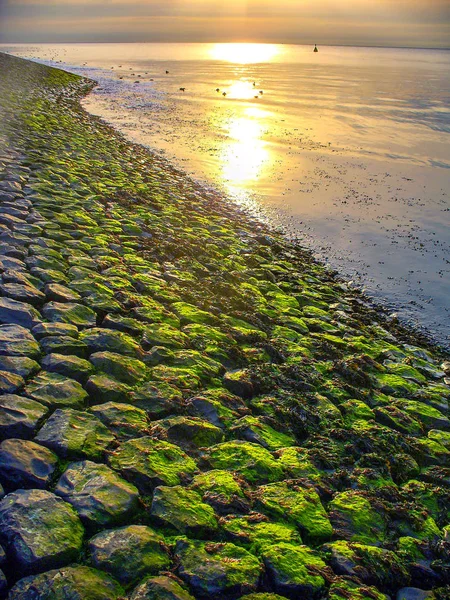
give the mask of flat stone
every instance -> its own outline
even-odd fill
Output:
[[[58,454],[61,458],[89,458],[95,460],[101,460],[108,447],[115,439],[106,427],[94,415],[68,408],[69,409],[57,409],[45,423],[38,433],[35,439]]]
[[[57,483],[55,493],[73,506],[84,523],[91,526],[107,526],[124,523],[137,511],[139,494],[137,488],[123,479],[114,471],[105,465],[87,461],[70,464]]]
[[[108,462],[112,468],[121,472],[124,477],[134,483],[142,494],[150,494],[157,485],[179,485],[183,478],[194,473],[197,467],[195,462],[177,446],[163,441],[155,440],[149,437],[142,437],[124,442],[120,448],[109,456]]]
[[[398,591],[396,596],[396,600],[423,600],[435,598],[433,591],[428,591],[417,588],[409,587],[404,587]]]
[[[256,557],[244,549],[231,543],[211,543],[192,540],[179,540],[176,545],[175,556],[179,563],[179,576],[189,584],[195,595],[204,598],[225,598],[232,594],[236,597],[240,597],[245,594],[256,590],[262,569],[260,562]]]
[[[131,600],[195,600],[179,583],[169,576],[159,576],[157,577],[153,577],[146,580],[135,588],[129,599]]]
[[[75,303],[67,303],[49,302],[43,306],[42,311],[45,318],[52,322],[59,322],[71,324],[81,328],[86,327],[94,327],[96,323],[96,313],[91,309],[83,305]]]
[[[61,271],[53,269],[46,269],[38,267],[34,267],[30,269],[30,273],[35,277],[39,279],[43,283],[59,283],[63,284],[68,282],[68,277]]]
[[[46,448],[31,441],[18,439],[10,439],[3,441],[0,445],[0,479],[6,491],[12,491],[16,489],[25,489],[34,488],[43,489],[47,486],[58,462],[58,457],[52,452]]]
[[[141,360],[130,358],[117,353],[109,352],[96,352],[90,356],[90,360],[95,367],[121,382],[133,385],[144,379],[147,373],[147,367]]]
[[[114,402],[126,402],[129,398],[131,390],[128,386],[104,374],[100,374],[96,375],[92,375],[86,383],[85,388],[89,394],[93,403],[100,404],[111,401]]]
[[[48,301],[53,301],[62,303],[69,302],[76,302],[82,298],[79,293],[67,287],[57,283],[50,283],[45,285],[44,290],[45,295]]]
[[[200,538],[213,532],[218,528],[217,520],[214,511],[211,506],[203,502],[201,495],[192,490],[189,490],[181,486],[161,486],[154,489],[153,499],[150,513],[159,522],[171,526],[178,531],[189,536]]]
[[[48,336],[50,337],[45,337],[40,340],[40,345],[44,354],[50,354],[55,353],[59,355],[70,356],[74,356],[83,359],[88,356],[88,347],[81,341],[73,337],[65,336]]]
[[[9,592],[8,600],[117,600],[124,597],[124,592],[119,583],[106,574],[89,567],[78,565],[57,570],[53,570],[34,576],[26,577],[18,581]]]
[[[53,336],[63,336],[67,337],[78,338],[79,333],[77,327],[68,323],[49,323],[43,322],[33,327],[32,332],[36,339],[39,340],[46,337]]]
[[[2,297],[4,298],[0,298],[0,324],[7,325],[18,325],[30,330],[36,324],[42,320],[38,312],[29,304]]]
[[[76,356],[68,356],[56,353],[51,353],[44,357],[42,361],[42,368],[50,372],[57,373],[66,376],[75,380],[82,384],[86,382],[89,377],[94,371],[92,364],[86,360],[83,359]]]
[[[91,561],[93,566],[112,575],[125,586],[129,586],[138,582],[144,578],[170,568],[170,560],[167,549],[163,544],[164,539],[148,526],[132,525],[123,528],[101,532],[89,541],[89,550]]]
[[[0,257],[0,270],[3,271],[9,270],[13,270],[17,272],[26,273],[26,267],[25,263],[21,260],[17,258],[10,256],[6,256],[4,255]]]
[[[197,449],[203,447],[209,447],[222,441],[224,437],[223,431],[219,428],[204,420],[195,417],[177,416],[152,422],[151,429],[151,435],[174,443],[182,447],[186,450]]]
[[[25,394],[38,401],[48,406],[54,407],[63,406],[68,406],[76,408],[84,406],[85,401],[88,395],[78,382],[58,374],[41,371],[35,378],[28,383],[25,389]]]
[[[25,397],[9,394],[0,396],[0,439],[4,439],[12,437],[24,438],[27,439],[33,436],[41,419],[47,414],[48,408],[40,403]]]
[[[6,371],[0,371],[0,394],[11,394],[19,390],[24,386],[25,382],[23,378],[19,375]]]
[[[27,329],[18,325],[0,325],[0,356],[27,356],[30,358],[38,358],[40,355],[40,348],[35,339]]]
[[[145,411],[129,404],[111,402],[107,402],[90,408],[89,411],[102,421],[103,424],[121,440],[131,439],[143,436],[147,433],[148,425],[147,417]]]
[[[13,564],[16,569],[16,575],[34,573],[60,566],[75,561],[78,557],[82,547],[84,529],[74,509],[60,498],[46,490],[19,490],[8,495],[0,503],[0,540],[6,544],[8,558]]]
[[[25,302],[37,306],[42,305],[45,301],[45,295],[32,285],[15,283],[2,283],[0,286],[0,294],[14,300]]]
[[[0,356],[0,371],[8,372],[26,378],[37,373],[40,369],[40,365],[34,360],[26,357],[18,356]]]
[[[145,383],[132,393],[132,398],[133,404],[145,410],[150,418],[158,419],[167,416],[183,412],[184,408],[183,397],[180,391],[175,387],[163,382],[151,381]]]
[[[131,336],[123,332],[110,329],[96,328],[92,328],[82,333],[80,337],[87,345],[90,353],[105,352],[110,352],[117,353],[133,357],[139,357],[142,353],[140,346]]]
[[[224,387],[232,393],[237,395],[245,399],[251,399],[254,393],[253,385],[246,371],[244,370],[239,370],[237,371],[230,371],[226,373],[223,377],[223,383]]]

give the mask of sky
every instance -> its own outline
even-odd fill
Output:
[[[450,48],[450,0],[102,0],[0,0],[0,43],[115,42],[255,42],[336,45],[354,45]]]

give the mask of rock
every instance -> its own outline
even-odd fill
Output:
[[[324,569],[326,565],[321,558],[306,546],[280,543],[264,548],[262,555],[268,576],[275,592],[293,598],[299,598],[312,599],[317,597],[325,591],[325,579],[317,573],[317,569]]]
[[[88,346],[89,354],[101,352],[109,352],[121,354],[133,357],[138,357],[142,354],[142,350],[137,342],[129,335],[120,331],[98,328],[93,328],[82,333],[80,339]]]
[[[32,305],[24,302],[20,302],[9,298],[0,297],[0,324],[7,325],[17,325],[29,329],[38,324],[41,319],[40,315]]]
[[[256,590],[261,572],[261,565],[258,559],[247,551],[231,543],[204,542],[192,540],[179,540],[176,545],[175,555],[179,563],[178,571],[181,578],[189,584],[196,596],[213,599],[226,598],[230,593],[236,597]]]
[[[115,438],[103,424],[93,414],[69,409],[57,409],[39,431],[35,439],[42,444],[56,452],[61,458],[87,458],[95,460],[101,460],[106,450]]]
[[[138,492],[135,486],[125,481],[112,470],[105,465],[87,461],[70,464],[57,483],[55,493],[73,506],[85,524],[94,527],[121,524],[134,515],[138,508]]]
[[[0,503],[0,540],[5,543],[8,557],[12,562],[16,571],[16,576],[22,574],[37,573],[47,569],[60,567],[77,559],[82,548],[83,536],[84,531],[80,521],[73,508],[60,498],[46,490],[19,490],[8,495]]]
[[[39,358],[40,354],[40,350],[39,345],[35,339],[27,329],[18,325],[0,325],[0,356],[25,356],[34,359]]]
[[[61,303],[70,302],[76,302],[81,299],[81,296],[75,291],[58,283],[47,283],[44,288],[45,297],[46,297],[48,301],[53,301]]]
[[[214,511],[209,505],[204,503],[200,495],[196,492],[185,488],[181,486],[173,486],[171,487],[161,486],[154,489],[153,499],[150,514],[160,522],[166,525],[171,526],[180,532],[193,537],[201,537],[217,530],[218,526]]]
[[[270,522],[266,516],[261,514],[252,512],[248,516],[242,517],[232,515],[222,518],[221,525],[226,533],[227,537],[234,543],[248,547],[251,552],[257,555],[261,554],[265,547],[284,542],[295,545],[302,544],[302,539],[295,526],[291,524],[280,522]]]
[[[197,449],[203,447],[209,447],[222,441],[224,436],[222,430],[206,421],[193,417],[188,417],[180,416],[153,422],[151,428],[151,435],[172,442],[186,449]]]
[[[275,460],[269,451],[257,444],[241,441],[228,441],[211,447],[205,454],[205,458],[214,469],[223,469],[237,472],[245,479],[251,483],[258,483],[277,481],[283,477],[283,473],[281,465]]]
[[[6,593],[8,587],[8,583],[5,575],[1,569],[0,570],[0,597],[2,597],[7,594]]]
[[[228,471],[216,470],[211,470],[199,474],[194,477],[192,483],[192,488],[201,494],[204,501],[213,506],[219,513],[224,514],[237,511],[242,512],[249,512],[249,507],[247,503],[238,478]]]
[[[149,527],[136,525],[132,525],[118,529],[105,531],[98,534],[89,541],[89,547],[90,558],[93,566],[114,576],[119,582],[127,587],[141,581],[144,577],[157,574],[161,571],[170,569],[170,560],[167,549],[164,545],[164,539]]]
[[[95,367],[121,382],[132,385],[136,385],[139,381],[143,380],[147,373],[147,367],[142,361],[130,358],[117,353],[109,352],[97,352],[90,355],[90,360]]]
[[[46,269],[39,267],[31,267],[30,272],[34,277],[39,279],[43,283],[68,283],[68,278],[63,271],[54,269]]]
[[[24,386],[25,382],[23,378],[19,375],[10,372],[4,371],[0,371],[0,394],[12,394],[17,391]]]
[[[79,333],[77,327],[68,323],[49,323],[43,322],[33,327],[32,332],[36,339],[40,340],[41,338],[45,338],[49,336],[62,336],[74,338],[78,338]]]
[[[80,340],[73,337],[65,336],[55,336],[43,337],[40,341],[41,348],[44,354],[57,354],[65,356],[74,356],[83,359],[87,358],[88,354],[88,349],[85,343]],[[90,367],[92,369],[91,364]]]
[[[93,366],[88,361],[76,356],[67,356],[62,354],[50,353],[42,360],[42,368],[49,372],[57,373],[73,379],[82,384],[86,382],[94,370]]]
[[[94,404],[101,404],[107,402],[127,402],[131,392],[130,388],[126,385],[114,379],[103,374],[96,375],[92,375],[88,380],[85,387],[91,398]]]
[[[42,404],[28,398],[16,395],[7,395],[0,396],[0,439],[4,439],[14,437],[27,439],[33,437],[38,425],[41,420],[48,412],[48,408]]]
[[[109,463],[112,468],[121,472],[123,476],[134,483],[142,494],[150,494],[157,485],[175,486],[181,483],[183,478],[193,474],[197,467],[194,461],[177,446],[163,441],[155,440],[149,437],[143,437],[124,442],[120,448],[109,456]]]
[[[160,576],[147,579],[136,587],[130,597],[130,600],[195,600],[173,577],[167,576]]]
[[[186,347],[189,342],[189,338],[179,330],[165,323],[157,323],[146,326],[142,340],[142,345],[145,350],[149,350],[152,346],[163,346],[175,349],[180,349]]]
[[[150,381],[144,384],[132,393],[132,400],[133,404],[143,409],[151,419],[158,419],[170,414],[172,415],[181,412],[183,408],[183,397],[180,391],[175,387],[163,382]]]
[[[13,491],[18,488],[23,489],[35,488],[42,489],[47,487],[58,463],[58,457],[48,449],[33,442],[19,439],[10,439],[3,441],[0,445],[0,480],[6,491]]]
[[[391,600],[390,596],[388,596],[378,591],[378,589],[372,586],[359,586],[358,584],[343,578],[336,578],[330,586],[328,600],[347,600],[351,597],[351,600]]]
[[[257,491],[257,500],[263,512],[293,523],[300,529],[302,536],[311,543],[316,544],[330,539],[333,532],[329,519],[317,493],[314,489],[308,489],[295,485],[291,485],[283,481],[259,487]]]
[[[238,420],[230,430],[236,437],[250,442],[257,443],[266,448],[273,451],[290,446],[295,445],[295,439],[293,436],[277,431],[265,422],[263,418],[259,417],[255,417],[248,415]]]
[[[29,284],[9,283],[2,283],[0,286],[0,291],[1,295],[14,300],[24,302],[35,306],[39,306],[45,302],[45,295],[35,287]]]
[[[123,440],[141,437],[147,432],[148,425],[146,413],[141,409],[129,404],[110,402],[105,403],[90,408],[90,412],[96,416],[117,438]]]
[[[87,566],[76,565],[46,572],[39,575],[26,577],[17,582],[9,593],[8,600],[117,600],[124,597],[124,591],[118,583],[108,575]]]
[[[335,535],[348,541],[358,542],[369,545],[377,545],[381,543],[385,536],[386,525],[383,516],[376,510],[371,505],[367,498],[357,492],[351,491],[344,491],[336,494],[329,505],[329,515]]]
[[[41,371],[35,378],[28,383],[25,389],[25,394],[45,405],[53,407],[62,406],[68,406],[78,408],[83,406],[88,395],[79,383],[73,380],[58,374]]]
[[[96,316],[93,310],[83,305],[75,303],[67,303],[49,302],[43,306],[42,313],[46,319],[52,322],[68,323],[76,326],[80,328],[94,327],[96,323]]]
[[[248,374],[245,370],[239,370],[235,371],[228,371],[223,377],[223,386],[232,393],[237,395],[245,399],[249,399],[253,397],[254,393],[253,383],[251,381]]]
[[[404,587],[398,591],[396,596],[396,600],[425,600],[428,598],[435,598],[433,591],[426,591],[418,588],[408,587]]]
[[[19,356],[0,356],[0,371],[7,372],[26,378],[37,373],[40,369],[40,364],[30,358]]]

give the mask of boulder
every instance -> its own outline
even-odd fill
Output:
[[[96,416],[118,439],[123,440],[141,437],[146,434],[148,427],[147,417],[145,411],[129,404],[110,402],[97,405],[90,408],[90,412]]]
[[[12,437],[27,439],[33,437],[38,425],[41,420],[48,412],[48,407],[38,402],[22,396],[6,394],[0,397],[0,440]]]
[[[118,529],[103,531],[92,538],[88,545],[90,557],[93,566],[114,576],[121,584],[128,586],[135,584],[144,578],[170,568],[170,560],[167,548],[164,544],[164,538],[149,527],[140,525],[132,525]]]
[[[87,458],[100,461],[108,447],[115,439],[106,427],[92,414],[71,409],[57,409],[39,431],[35,439],[42,444],[56,452],[61,458]]]
[[[58,374],[42,371],[26,385],[24,394],[50,407],[68,406],[78,408],[83,406],[88,395],[78,382]]]
[[[40,358],[40,349],[39,345],[35,339],[27,329],[19,325],[0,325],[0,356],[23,356],[34,359]]]
[[[69,302],[65,303],[55,302],[49,302],[43,306],[42,313],[46,319],[52,322],[68,323],[76,326],[80,328],[90,327],[94,327],[96,323],[96,313],[91,309],[81,304]]]
[[[89,359],[95,367],[110,376],[125,384],[135,385],[144,379],[147,373],[147,367],[142,361],[124,356],[120,354],[107,351],[92,353]]]
[[[60,498],[46,490],[19,490],[8,495],[0,503],[0,540],[5,546],[8,558],[16,570],[16,575],[34,573],[38,573],[45,570],[62,566],[76,560],[81,552],[84,531],[81,523],[74,509]]]
[[[94,527],[121,524],[131,517],[138,510],[138,492],[135,486],[124,480],[113,471],[105,465],[87,461],[70,464],[56,485],[55,493],[73,506],[85,524]]]
[[[17,375],[23,378],[27,378],[37,373],[40,369],[40,365],[33,359],[22,356],[0,356],[0,371],[7,372]]]
[[[16,489],[23,489],[36,488],[41,489],[47,487],[58,463],[58,457],[52,452],[46,448],[31,441],[18,439],[10,439],[3,441],[0,445],[0,480],[6,491],[12,491]]]
[[[7,325],[17,325],[25,328],[30,329],[40,322],[41,318],[37,310],[30,304],[24,302],[20,302],[9,298],[0,297],[0,324]]]
[[[44,357],[42,361],[42,368],[49,372],[56,373],[73,379],[82,384],[86,383],[89,377],[94,373],[94,369],[91,363],[77,356],[73,356],[55,353],[51,353]]]
[[[176,581],[174,577],[166,576],[150,577],[135,588],[129,599],[132,600],[195,600],[193,596],[187,591]]]
[[[17,391],[24,386],[25,382],[23,378],[19,375],[6,371],[0,371],[0,395],[5,394],[13,394]]]

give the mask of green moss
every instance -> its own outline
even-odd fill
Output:
[[[296,524],[300,529],[304,538],[310,542],[316,544],[331,538],[332,528],[324,508],[316,491],[289,484],[285,482],[281,482],[262,486],[257,490],[257,501],[263,512]]]
[[[340,404],[339,408],[343,415],[346,423],[350,424],[357,420],[363,419],[364,420],[370,420],[375,418],[375,415],[373,411],[366,403],[356,399],[352,399]]]
[[[238,420],[230,431],[237,437],[252,442],[257,443],[272,451],[292,445],[296,442],[294,437],[277,431],[258,417],[247,416]]]
[[[299,479],[305,478],[314,481],[320,480],[322,473],[313,463],[310,458],[309,452],[305,449],[300,447],[289,447],[283,449],[278,452],[279,461],[282,465],[287,475],[291,476],[292,478]]]
[[[244,517],[231,516],[222,520],[221,524],[226,533],[233,542],[246,545],[252,553],[259,554],[264,551],[265,547],[284,542],[294,544],[301,544],[302,542],[300,535],[294,525],[272,522],[257,513]]]
[[[389,597],[382,593],[373,586],[368,586],[360,585],[344,579],[339,579],[331,584],[329,591],[329,600],[389,600]]]
[[[183,325],[192,323],[210,325],[215,325],[218,320],[215,316],[208,312],[200,309],[193,305],[183,302],[176,302],[171,305],[173,309],[179,317]]]
[[[412,395],[419,389],[418,385],[398,375],[385,373],[377,375],[375,379],[375,385],[383,392],[397,397],[401,397],[405,395]]]
[[[270,452],[257,444],[240,441],[231,441],[222,443],[212,447],[206,455],[206,458],[214,469],[223,469],[237,472],[249,482],[254,483],[268,481],[275,481],[282,478],[282,467],[273,457]]]
[[[339,535],[350,541],[371,545],[375,545],[379,544],[384,540],[385,534],[385,523],[383,518],[378,511],[373,508],[370,503],[363,495],[350,491],[345,491],[335,495],[329,506],[330,516],[333,527]]]
[[[244,495],[240,485],[235,477],[229,471],[219,470],[216,469],[198,474],[193,478],[192,485],[193,489],[197,490],[205,497],[211,497],[212,494],[222,496],[225,502],[231,502],[234,497],[243,498]]]

